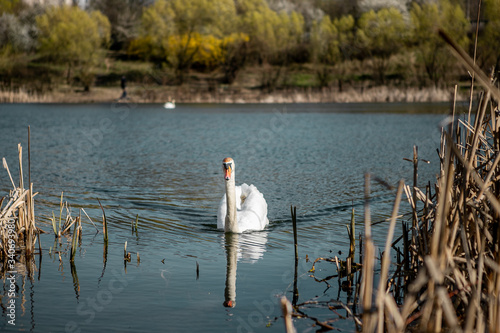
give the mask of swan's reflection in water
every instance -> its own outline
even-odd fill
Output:
[[[266,247],[268,232],[264,231],[265,232],[243,233],[245,234],[227,233],[224,234],[224,244],[226,251],[227,264],[226,269],[225,300],[223,304],[226,307],[235,307],[236,303],[236,274],[238,260],[242,263],[253,263],[263,257]]]

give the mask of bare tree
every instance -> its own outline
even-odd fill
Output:
[[[116,50],[126,49],[130,41],[138,35],[136,29],[140,20],[144,6],[154,1],[150,0],[89,0],[89,8],[93,10],[98,10],[108,17],[111,25],[111,49]]]

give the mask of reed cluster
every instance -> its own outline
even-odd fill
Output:
[[[496,76],[487,77],[465,53],[442,33],[458,57],[484,88],[474,116],[471,101],[469,114],[457,120],[454,103],[449,123],[442,129],[441,147],[438,152],[440,159],[440,173],[432,196],[429,184],[423,191],[416,187],[411,188],[400,183],[392,216],[385,250],[382,258],[380,280],[377,290],[373,291],[373,271],[375,252],[370,229],[369,210],[365,211],[365,249],[361,282],[362,316],[363,331],[370,332],[377,331],[402,332],[413,326],[422,331],[439,332],[445,330],[460,332],[497,332],[500,327],[500,200],[500,135],[499,90],[495,88]],[[400,262],[394,275],[389,279],[390,252],[396,219],[403,188],[413,210],[412,226],[403,233],[404,259]],[[397,277],[402,275],[404,300],[399,304]]]
[[[53,211],[51,220],[54,234],[56,238],[59,238],[67,233],[69,233],[72,226],[74,225],[75,227],[74,231],[78,233],[81,239],[82,224],[81,223],[82,218],[81,215],[82,210],[87,216],[92,223],[93,223],[84,210],[80,208],[80,212],[78,216],[72,217],[71,209],[67,201],[63,202],[64,194],[62,191],[61,195],[59,209],[59,216],[57,219]],[[63,212],[65,212],[65,216],[63,218]]]
[[[30,90],[23,87],[17,88],[10,87],[0,86],[0,103],[31,103],[50,102],[51,100],[50,96],[46,93],[39,93]]]
[[[28,256],[35,254],[35,246],[39,237],[41,230],[36,227],[35,223],[34,198],[37,193],[33,193],[33,186],[31,183],[28,189],[24,188],[22,161],[22,147],[19,143],[18,147],[19,157],[19,181],[18,185],[15,184],[6,160],[3,157],[3,166],[6,170],[12,183],[13,188],[8,195],[0,199],[0,258],[4,259],[9,258],[13,260],[21,252]]]
[[[399,182],[391,216],[384,250],[378,263],[376,247],[372,239],[372,225],[370,209],[370,187],[372,180],[368,173],[365,177],[364,238],[360,238],[359,264],[348,264],[354,258],[354,222],[348,230],[351,245],[348,258],[344,261],[334,258],[317,258],[312,265],[311,276],[318,282],[325,283],[330,287],[328,280],[337,276],[341,289],[347,291],[349,301],[355,288],[352,309],[338,301],[332,300],[326,302],[315,299],[300,303],[293,303],[295,316],[313,319],[319,327],[328,330],[336,329],[332,324],[336,320],[321,321],[307,314],[306,310],[311,306],[322,306],[337,314],[334,309],[345,309],[349,316],[353,318],[357,328],[364,332],[448,331],[459,332],[498,332],[500,328],[500,248],[500,90],[496,88],[498,71],[488,76],[479,69],[471,58],[444,33],[440,32],[441,36],[450,46],[453,52],[471,74],[472,80],[468,113],[460,117],[455,114],[456,92],[450,115],[441,128],[441,144],[439,149],[440,168],[436,184],[418,187],[418,149],[414,146],[414,174],[412,186]],[[409,222],[402,222],[402,236],[393,241],[397,220],[404,216],[399,213],[403,192],[410,203],[411,211]],[[321,261],[334,262],[339,273],[320,280],[314,276],[315,264]],[[476,107],[472,102],[475,79],[483,88]],[[396,253],[397,262],[391,265],[391,250]],[[375,272],[379,266],[381,271],[376,284]],[[382,185],[389,185],[375,178]]]

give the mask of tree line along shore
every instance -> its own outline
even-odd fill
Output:
[[[458,0],[418,1],[383,1],[365,0],[338,2],[315,0],[300,1],[250,0],[145,0],[133,1],[111,0],[89,0],[86,7],[28,5],[21,0],[0,1],[0,102],[103,102],[117,100],[125,91],[132,102],[163,102],[170,97],[182,102],[287,102],[319,102],[444,101],[449,99],[455,83],[470,81],[467,73],[454,59],[436,31],[441,28],[474,57],[481,68],[490,74],[500,60],[500,0],[486,0],[479,2]]]

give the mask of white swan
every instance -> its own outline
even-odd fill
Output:
[[[175,107],[175,99],[171,100],[170,99],[169,97],[169,101],[168,101],[164,104],[164,108],[169,109],[174,109]]]
[[[223,166],[226,192],[220,202],[217,217],[217,227],[227,232],[240,233],[250,230],[262,230],[268,225],[269,221],[267,217],[267,204],[263,196],[254,185],[243,184],[240,186],[235,186],[235,164],[233,159],[229,157],[223,160]]]

